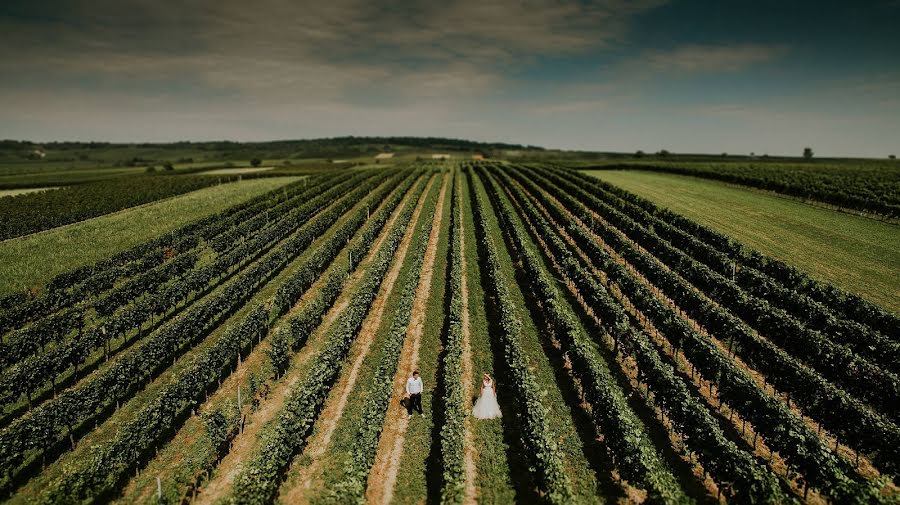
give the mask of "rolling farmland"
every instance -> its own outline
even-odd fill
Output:
[[[43,275],[3,267],[7,286],[43,284],[39,289],[9,291],[0,300],[0,500],[14,504],[103,503],[443,503],[898,503],[900,493],[900,317],[886,307],[814,279],[787,261],[775,260],[722,233],[584,173],[549,163],[449,160],[310,172],[304,179],[277,178],[238,182],[256,188],[205,213],[188,214],[171,199],[156,205],[183,217],[81,264]],[[483,422],[470,414],[484,372],[494,376],[503,418]],[[400,404],[407,378],[416,369],[424,380],[423,415],[408,416]],[[110,219],[146,207],[6,241],[1,247],[83,226],[96,230]],[[27,230],[50,228],[66,219],[41,224],[38,219]]]

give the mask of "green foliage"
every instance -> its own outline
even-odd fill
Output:
[[[496,301],[501,331],[500,339],[504,348],[504,358],[511,374],[510,381],[520,404],[523,440],[536,482],[550,503],[573,503],[575,497],[563,463],[563,459],[557,440],[551,432],[547,417],[547,406],[543,403],[538,385],[529,367],[528,361],[520,340],[521,323],[514,309],[506,279],[501,269],[498,253],[485,214],[489,209],[479,193],[475,191],[475,202],[476,224],[480,230],[480,238],[484,246],[486,253],[488,279]]]
[[[351,459],[338,483],[331,488],[322,500],[327,503],[363,503],[368,476],[375,459],[385,418],[393,393],[394,380],[407,331],[429,237],[433,223],[436,202],[433,193],[422,209],[420,215],[426,224],[413,237],[413,243],[409,246],[412,252],[407,254],[404,263],[409,263],[409,274],[405,277],[399,292],[402,293],[395,309],[393,320],[386,339],[382,347],[381,358],[371,383],[372,387],[363,407],[359,428],[354,438]],[[434,192],[440,188],[440,184],[434,184]]]
[[[190,306],[188,310],[149,337],[140,345],[132,348],[99,374],[28,412],[0,432],[0,468],[3,487],[9,485],[16,469],[24,460],[29,451],[53,442],[54,437],[36,433],[35,426],[43,426],[60,438],[73,421],[81,422],[94,416],[109,404],[126,399],[133,389],[156,375],[182,351],[196,344],[215,328],[223,316],[233,313],[265,283],[290,261],[304,251],[312,241],[329,227],[362,197],[388,177],[389,173],[365,175],[366,180],[352,191],[341,196],[337,203],[310,220],[313,210],[339,196],[327,191],[307,203],[310,209],[296,213],[280,227],[260,233],[255,239],[268,248],[278,244],[273,251],[240,273],[212,296]],[[288,240],[281,241],[283,236],[289,236]],[[78,492],[87,492],[80,488]]]
[[[290,357],[290,345],[288,333],[285,331],[277,331],[270,340],[270,345],[267,350],[267,354],[277,376],[281,376],[287,369]]]
[[[325,346],[312,360],[305,380],[295,388],[287,399],[279,416],[265,432],[257,451],[245,465],[243,470],[236,479],[231,501],[238,504],[258,504],[271,503],[275,498],[283,473],[297,452],[303,448],[333,383],[336,379],[343,362],[388,269],[414,209],[414,202],[408,202],[377,254],[358,288],[351,298],[347,307],[329,333]]]
[[[849,463],[836,456],[811,429],[780,401],[758,388],[750,377],[725,354],[695,330],[670,307],[661,301],[627,269],[618,263],[559,207],[545,198],[538,197],[558,222],[565,224],[578,245],[589,257],[595,266],[608,274],[610,278],[638,309],[651,320],[675,349],[681,350],[702,375],[717,384],[719,396],[741,414],[789,464],[801,471],[805,481],[840,502],[864,503],[877,499],[878,487],[864,480],[857,480]],[[693,290],[670,271],[655,263],[651,256],[639,252],[604,223],[595,221],[592,230],[637,268],[638,272],[669,296],[683,302],[691,299]],[[632,331],[629,338],[623,340],[624,346],[640,364],[640,370],[645,379],[655,381],[652,387],[658,398],[666,399],[668,415],[675,417],[669,399],[681,394],[671,388],[676,384],[665,378],[672,374],[660,363],[646,337]],[[758,345],[743,350],[743,341],[735,347],[735,352],[754,366],[764,371],[770,380],[782,381],[792,369],[795,378],[804,368],[788,355],[746,331],[757,340]],[[845,393],[836,393],[833,386],[820,388],[829,383],[821,381],[803,384],[807,392],[794,390],[798,403],[820,402],[833,408],[840,404],[829,399],[841,394],[845,403],[854,401]],[[559,197],[561,203],[584,220],[589,221],[584,204],[539,174],[535,180]],[[711,331],[718,332],[729,325],[740,327],[744,324],[733,317],[715,325],[699,311],[694,311],[693,302],[679,305]],[[703,310],[712,317],[728,317],[726,312],[697,296],[704,303]],[[896,440],[896,428],[885,430],[889,425],[875,417],[875,424],[889,440]],[[587,292],[596,291],[595,300],[606,305],[613,303],[596,288],[584,283]],[[864,407],[858,404],[846,413],[850,416],[870,416]],[[840,416],[830,411],[820,422],[844,424]],[[592,202],[591,210],[599,210],[601,202],[582,194],[583,202]],[[893,456],[884,453],[883,460],[889,466]],[[689,439],[700,440],[697,433]],[[547,176],[561,182],[561,177]],[[532,185],[533,194],[540,194]],[[611,309],[599,307],[598,312]],[[870,417],[862,422],[874,422]]]
[[[0,240],[17,237],[95,217],[101,215],[222,183],[238,180],[238,176],[207,177],[203,176],[133,176],[63,188],[58,190],[25,194],[0,199]]]
[[[462,279],[464,266],[462,262],[462,201],[458,184],[454,184],[451,200],[450,271],[449,275],[450,311],[445,354],[441,369],[445,385],[444,401],[445,409],[445,423],[440,432],[442,478],[441,503],[446,505],[463,503],[465,488],[465,464],[464,427],[465,419],[469,415],[463,380],[463,339],[462,316],[463,306]]]
[[[869,161],[813,162],[811,150],[803,155],[808,163],[798,162],[788,163],[761,161],[757,162],[738,162],[702,163],[683,161],[669,161],[624,163],[618,162],[592,166],[592,168],[613,169],[635,169],[692,176],[722,181],[761,189],[807,200],[813,200],[836,206],[887,216],[893,218],[900,218],[900,170],[886,161],[874,162]]]
[[[587,401],[591,404],[593,417],[604,437],[605,444],[610,447],[623,478],[648,490],[648,501],[654,503],[690,503],[675,478],[653,446],[646,428],[628,405],[625,395],[617,386],[612,372],[595,349],[584,329],[577,323],[578,319],[559,291],[553,278],[528,243],[523,231],[513,217],[514,211],[508,201],[500,196],[496,187],[492,186],[505,230],[512,238],[520,253],[523,266],[531,282],[530,287],[543,302],[543,309],[558,339],[564,347],[572,362],[572,371],[581,384]],[[528,209],[528,217],[541,225],[534,235],[548,241],[553,255],[567,266],[565,273],[576,278],[584,275],[582,268],[572,257],[571,253],[554,231],[517,189],[512,188],[522,205]],[[604,312],[601,317],[608,322],[608,329],[617,339],[628,325],[627,317],[620,307]],[[505,173],[499,176],[507,181],[507,189],[511,188]]]

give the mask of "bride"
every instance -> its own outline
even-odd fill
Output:
[[[486,372],[483,376],[483,381],[481,387],[481,393],[479,398],[474,405],[473,412],[474,417],[481,419],[491,419],[498,418],[502,416],[499,406],[496,399],[496,395],[491,377]]]

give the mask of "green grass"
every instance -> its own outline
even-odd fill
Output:
[[[284,177],[250,180],[210,187],[166,200],[35,234],[0,242],[0,294],[41,286],[58,274],[102,259],[188,223],[248,200],[267,191],[280,187],[297,179]]]
[[[491,206],[486,209],[489,231],[497,247],[502,271],[518,316],[522,323],[520,336],[521,344],[529,359],[531,371],[542,393],[542,399],[547,409],[547,417],[551,432],[556,436],[561,457],[573,491],[580,503],[602,503],[601,488],[589,458],[599,447],[599,443],[589,440],[587,446],[580,436],[576,422],[576,410],[580,407],[567,401],[557,375],[560,370],[544,345],[550,346],[544,331],[539,328],[528,307],[525,294],[516,280],[515,262],[507,249],[495,210]],[[497,393],[503,408],[502,394],[512,394],[513,387],[509,382],[511,377],[496,377]],[[484,202],[488,205],[490,201],[482,181],[474,175],[474,190],[481,193]],[[503,415],[512,415],[511,411]]]
[[[345,478],[345,471],[353,455],[354,446],[363,421],[363,413],[373,389],[376,385],[372,383],[384,354],[384,345],[390,334],[391,327],[399,314],[392,308],[397,307],[403,295],[402,289],[411,276],[418,278],[420,272],[412,268],[412,255],[415,251],[417,240],[428,240],[422,236],[427,216],[431,217],[425,205],[418,221],[410,224],[416,234],[404,257],[396,257],[393,262],[401,262],[398,277],[392,291],[387,297],[386,310],[383,315],[367,354],[363,361],[351,394],[341,416],[337,422],[330,442],[317,473],[308,475],[314,479],[310,490],[305,493],[306,499],[314,501],[321,498],[324,492]],[[307,453],[298,456],[281,492],[302,485],[299,478],[301,468],[307,467],[313,462]],[[339,383],[348,372],[359,352],[357,342],[343,366]],[[410,191],[408,203],[415,205],[422,194]],[[316,434],[324,428],[324,419],[320,416],[314,429]],[[401,408],[392,398],[388,410]],[[432,196],[440,182],[436,180],[431,189]],[[346,254],[341,254],[341,260],[346,262]],[[338,389],[333,389],[330,395],[336,395]],[[402,203],[395,212],[399,214]],[[328,401],[335,401],[333,396]],[[424,184],[419,190],[424,190]]]
[[[464,224],[467,284],[468,289],[471,332],[470,350],[472,354],[473,392],[477,395],[483,372],[496,377],[493,366],[494,358],[491,348],[486,309],[486,296],[481,284],[474,216],[471,205],[468,179],[461,174],[458,178],[463,205],[462,215]],[[476,449],[476,477],[477,497],[480,504],[503,504],[515,502],[515,490],[510,473],[511,469],[507,457],[508,444],[504,441],[503,420],[482,421],[473,420],[471,424],[473,435],[473,445]],[[475,401],[468,399],[467,407],[470,411]]]
[[[217,465],[216,448],[212,447],[200,417],[192,417],[180,428],[178,432],[147,465],[140,475],[132,480],[121,497],[117,498],[117,503],[136,503],[141,496],[153,496],[156,488],[155,477],[161,476],[164,496],[176,501],[186,494],[204,468],[213,468]],[[270,329],[261,344],[257,345],[250,354],[244,358],[243,365],[249,368],[240,383],[243,391],[249,396],[251,376],[256,378],[259,390],[264,384],[274,388],[277,382],[286,376],[275,377],[270,361],[264,356],[270,344],[269,337],[290,318],[284,314]],[[272,299],[275,292],[311,255],[334,235],[336,231],[354,211],[352,209],[321,235],[277,277],[266,286],[253,300],[261,302]],[[217,409],[227,410],[236,400],[237,381],[229,379],[223,381],[223,386],[198,409],[207,412]],[[341,252],[322,275],[327,276],[338,270],[346,270],[348,262],[347,253]],[[362,234],[362,228],[354,234],[353,242]],[[318,341],[314,344],[307,341],[306,346],[317,345],[322,341]],[[220,394],[225,390],[230,391],[227,397]]]
[[[440,449],[439,444],[439,431],[441,427],[436,425],[441,413],[436,411],[442,392],[438,390],[439,356],[442,349],[442,334],[444,327],[446,296],[447,257],[449,248],[450,217],[451,213],[453,177],[440,174],[435,182],[434,200],[437,204],[442,182],[446,180],[446,187],[440,223],[435,222],[433,226],[439,227],[436,256],[434,263],[423,331],[420,342],[418,370],[423,381],[424,389],[422,397],[423,416],[415,415],[410,421],[405,440],[393,502],[413,504],[426,502],[430,490],[432,496],[438,496],[440,483],[439,472]],[[430,238],[421,229],[425,242]]]
[[[625,189],[716,230],[764,253],[798,267],[817,279],[828,282],[861,296],[890,310],[900,313],[900,229],[897,225],[814,206],[769,194],[697,178],[640,171],[588,171],[586,173]]]

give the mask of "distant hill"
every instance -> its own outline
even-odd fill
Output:
[[[474,151],[543,150],[539,147],[507,143],[490,143],[459,139],[432,137],[346,137],[258,142],[213,141],[203,142],[144,143],[70,142],[39,142],[8,140],[0,141],[0,162],[22,162],[33,161],[56,162],[89,162],[123,166],[136,166],[163,161],[213,161],[244,160],[254,158],[277,159],[326,158],[349,157],[382,152],[399,152],[411,150]]]

